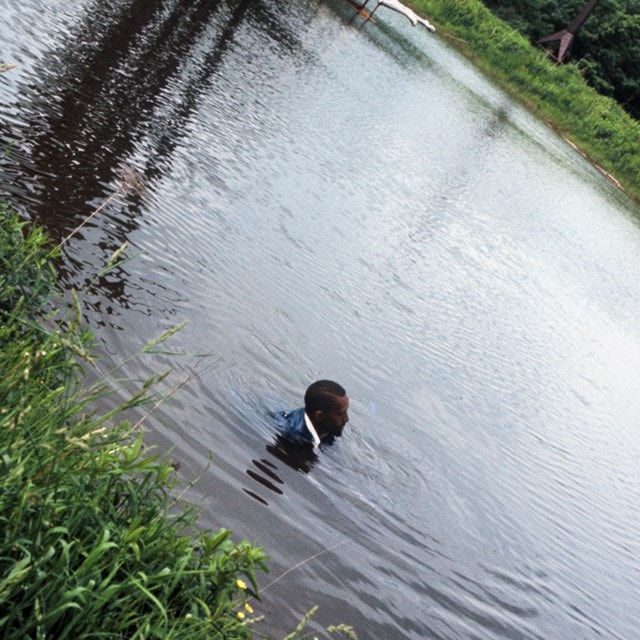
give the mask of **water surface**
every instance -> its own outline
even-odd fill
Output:
[[[225,526],[265,547],[272,558],[257,629],[281,638],[313,604],[319,604],[318,624],[351,623],[361,638],[541,639],[635,638],[638,587],[640,348],[637,312],[640,301],[638,208],[545,126],[532,118],[435,36],[382,9],[366,25],[343,0],[190,2],[1,0],[3,59],[20,67],[0,76],[1,194],[60,240],[116,190],[122,173],[138,172],[145,190],[120,194],[64,246],[63,282],[86,288],[111,252],[127,240],[130,261],[85,291],[86,316],[99,337],[103,372],[170,327],[189,320],[170,345],[179,352],[211,354],[208,358],[144,356],[122,370],[137,379],[172,366],[172,384],[190,381],[145,420],[149,439],[180,463],[183,481],[201,477],[189,495],[203,506],[203,526]],[[351,421],[342,440],[312,458],[292,459],[276,445],[269,410],[299,406],[306,384],[323,376],[344,384],[351,398]]]

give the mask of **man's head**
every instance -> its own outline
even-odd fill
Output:
[[[329,380],[320,380],[311,384],[305,392],[305,411],[311,420],[318,434],[321,439],[328,435],[340,437],[344,427],[349,420],[348,412],[349,406],[349,400],[343,387],[337,383]]]

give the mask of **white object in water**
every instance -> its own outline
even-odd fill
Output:
[[[378,0],[377,5],[371,15],[376,12],[375,11],[381,4],[406,16],[414,26],[419,23],[432,32],[436,31],[435,27],[427,20],[419,16],[411,9],[397,0]]]

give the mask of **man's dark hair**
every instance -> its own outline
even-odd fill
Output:
[[[304,397],[305,407],[305,411],[309,414],[318,410],[325,411],[330,411],[335,407],[336,403],[335,398],[346,396],[346,391],[342,386],[335,382],[330,380],[318,380],[310,385],[307,389]]]

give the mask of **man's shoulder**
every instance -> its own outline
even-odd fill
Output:
[[[281,432],[289,436],[310,440],[312,437],[307,428],[305,422],[305,408],[303,407],[297,409],[274,412],[274,417],[277,425]]]
[[[283,431],[298,430],[304,423],[304,406],[303,408],[288,410],[284,410],[278,411],[273,414],[277,424]]]

